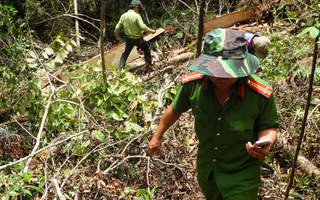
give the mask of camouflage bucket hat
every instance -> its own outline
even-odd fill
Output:
[[[213,29],[205,35],[204,53],[197,58],[191,65],[188,69],[191,71],[195,71],[205,75],[210,76],[221,78],[233,78],[244,77],[254,73],[258,70],[260,64],[258,58],[252,55],[247,52],[246,43],[246,38],[244,33],[236,30],[230,29]]]
[[[137,6],[142,7],[142,3],[138,0],[132,0],[130,4],[130,6],[134,7]]]

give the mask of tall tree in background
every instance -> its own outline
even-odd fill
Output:
[[[205,0],[201,0],[200,10],[198,32],[197,45],[197,49],[196,56],[198,57],[201,53],[202,46],[202,42],[204,27],[204,14]]]
[[[100,44],[101,61],[103,77],[104,82],[106,81],[106,77],[105,73],[106,69],[105,63],[104,52],[104,46],[103,48],[104,40],[104,31],[106,28],[105,18],[106,0],[101,0],[101,15],[100,20],[101,18],[100,25],[100,40],[99,38]]]

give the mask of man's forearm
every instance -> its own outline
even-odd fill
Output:
[[[271,129],[267,129],[262,131],[258,133],[258,140],[267,139],[269,139],[273,145],[277,139],[277,134],[278,132],[276,128],[269,128]]]
[[[159,125],[154,135],[155,138],[161,139],[163,135],[171,125],[172,125],[178,120],[181,115],[181,113],[178,113],[173,110],[172,105],[170,105],[166,110],[161,120],[160,121]]]

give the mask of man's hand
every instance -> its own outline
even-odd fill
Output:
[[[156,33],[156,30],[152,30],[151,32],[152,34]]]
[[[252,145],[251,142],[248,142],[246,145],[247,152],[252,156],[256,158],[264,159],[269,154],[271,147],[271,143],[267,144],[263,146],[260,146]]]
[[[161,144],[161,139],[154,138],[153,137],[149,143],[148,147],[147,154],[151,159],[153,155],[154,152],[156,156],[158,156],[160,151],[161,146],[162,142]]]

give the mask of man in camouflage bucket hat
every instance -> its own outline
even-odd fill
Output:
[[[190,71],[195,71],[205,75],[223,78],[231,78],[242,77],[247,76],[256,72],[259,68],[259,60],[254,56],[248,53],[246,47],[246,39],[244,33],[236,30],[230,29],[214,29],[205,35],[204,53],[197,58],[191,65],[189,68]]]
[[[157,156],[160,151],[163,134],[178,120],[182,113],[191,110],[195,120],[195,131],[199,141],[197,155],[197,174],[198,182],[207,200],[256,200],[259,186],[261,185],[260,170],[261,159],[265,158],[270,153],[271,145],[277,140],[278,117],[272,88],[265,82],[253,74],[259,67],[259,61],[255,56],[248,54],[245,45],[244,33],[230,29],[214,29],[205,36],[204,52],[189,68],[193,72],[183,77],[177,93],[172,103],[166,110],[148,146],[148,154],[151,158],[154,152]],[[257,141],[267,141],[263,146],[252,145]]]

